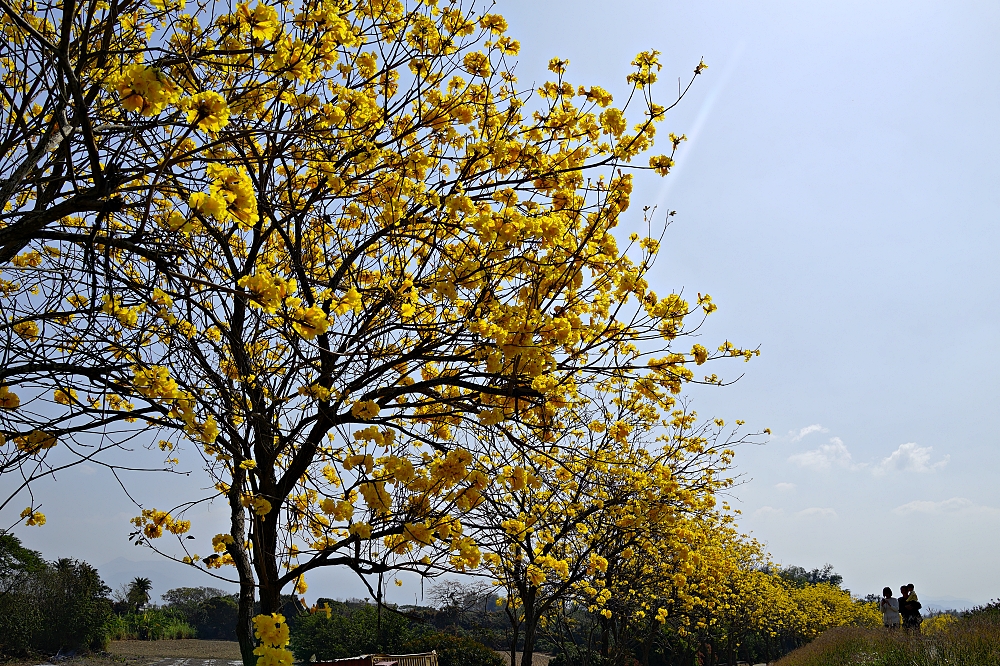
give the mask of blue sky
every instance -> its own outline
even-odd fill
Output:
[[[812,567],[831,562],[851,589],[861,594],[912,581],[926,597],[981,601],[1000,596],[1000,574],[991,563],[1000,538],[1000,493],[997,489],[997,412],[998,272],[991,261],[997,246],[1000,92],[995,73],[1000,60],[1000,6],[991,3],[849,2],[630,2],[611,4],[545,2],[517,2],[505,13],[524,44],[523,59],[543,63],[549,54],[571,59],[569,80],[621,79],[633,52],[652,47],[663,52],[663,81],[686,75],[702,55],[710,68],[662,129],[691,135],[667,184],[649,179],[632,199],[679,211],[664,241],[654,289],[711,293],[720,307],[703,334],[714,345],[727,337],[745,346],[761,346],[762,356],[748,364],[718,370],[724,377],[746,372],[734,387],[692,391],[693,404],[701,413],[772,428],[775,436],[766,446],[742,448],[736,458],[744,483],[735,490],[742,526],[767,543],[775,560]]]
[[[689,393],[698,412],[774,430],[767,445],[741,448],[736,459],[743,483],[733,492],[743,528],[767,543],[775,560],[813,568],[829,561],[857,594],[913,581],[922,597],[980,602],[1000,596],[1000,574],[993,555],[1000,547],[1000,448],[997,441],[999,273],[991,259],[997,252],[1000,167],[1000,4],[984,2],[856,2],[704,1],[700,2],[513,0],[497,4],[522,44],[521,83],[544,82],[549,57],[569,58],[568,81],[622,92],[633,54],[651,47],[662,52],[663,96],[703,58],[710,68],[660,129],[689,135],[670,177],[640,177],[633,201],[636,232],[645,203],[676,212],[652,280],[655,291],[710,292],[720,307],[703,332],[703,345],[714,346],[726,339],[763,350],[752,363],[720,363],[717,371],[726,378],[746,373],[733,387],[696,389]],[[49,557],[72,555],[100,564],[120,558],[150,559],[126,543],[128,510],[114,481],[95,468],[65,473],[44,499],[50,525],[17,533]],[[309,596],[365,596],[363,589],[343,574],[314,575]],[[214,583],[159,561],[145,565],[159,587]],[[138,482],[149,499],[198,485],[193,478],[148,478]],[[419,597],[419,581],[406,579],[398,601]],[[221,509],[206,520],[223,522]]]

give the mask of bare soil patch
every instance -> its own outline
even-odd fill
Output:
[[[547,666],[552,658],[551,656],[537,653],[532,654],[532,666]],[[510,660],[510,652],[497,650],[498,654],[504,659],[504,663],[509,666]],[[517,666],[520,666],[522,655],[522,653],[518,652],[516,654],[516,662]]]
[[[120,641],[112,641],[108,649],[111,654],[122,657],[152,660],[159,658],[180,658],[237,660],[241,659],[239,644],[234,641],[200,640],[196,639],[185,639],[181,640],[169,640],[147,641],[138,640]]]
[[[134,657],[117,657],[110,655],[89,654],[85,656],[76,657],[59,662],[59,666],[141,666],[146,660]],[[31,659],[0,660],[0,666],[35,666],[43,664],[51,664],[49,657],[42,656]]]

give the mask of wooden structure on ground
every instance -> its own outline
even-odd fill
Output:
[[[351,658],[320,662],[316,662],[309,666],[439,666],[436,651],[426,653],[399,655],[389,655],[383,654],[367,655]]]

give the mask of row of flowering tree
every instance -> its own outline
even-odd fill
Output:
[[[685,382],[704,381],[692,368],[718,358],[752,355],[725,342],[715,352],[685,340],[715,308],[709,296],[656,295],[648,281],[663,230],[645,216],[628,215],[634,168],[667,175],[682,137],[669,135],[665,154],[647,156],[668,109],[652,97],[660,64],[655,50],[637,55],[622,104],[601,87],[570,84],[565,60],[551,60],[552,80],[537,87],[520,84],[512,69],[519,48],[502,17],[471,1],[325,0],[196,3],[174,0],[59,1],[1,0],[0,270],[0,473],[13,481],[0,509],[29,494],[22,520],[44,523],[31,483],[65,466],[91,460],[114,469],[132,466],[127,447],[137,443],[164,450],[166,471],[201,467],[214,491],[203,497],[178,497],[172,507],[143,506],[134,521],[138,539],[189,565],[228,573],[240,586],[239,638],[245,665],[284,663],[287,632],[277,617],[282,590],[305,590],[305,576],[317,567],[336,566],[379,577],[394,571],[490,573],[522,608],[529,649],[538,622],[565,590],[582,591],[604,609],[610,590],[595,573],[658,548],[662,567],[683,567],[681,523],[711,512],[731,461],[730,436],[698,425],[676,400]],[[213,538],[214,553],[188,551],[189,510],[207,501],[227,504],[230,530]],[[257,600],[265,617],[251,618]]]

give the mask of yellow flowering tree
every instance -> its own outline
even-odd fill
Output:
[[[491,459],[504,461],[489,474],[500,482],[487,489],[486,500],[470,516],[490,571],[506,594],[502,602],[515,630],[511,653],[523,626],[522,664],[529,664],[539,630],[555,633],[546,626],[569,620],[565,609],[586,609],[600,624],[602,650],[606,658],[613,644],[632,649],[622,632],[633,618],[654,629],[663,624],[659,609],[677,610],[692,599],[685,574],[691,575],[703,556],[692,552],[695,537],[690,526],[712,521],[709,529],[729,524],[715,514],[716,493],[732,484],[724,475],[732,462],[732,446],[747,438],[736,431],[725,431],[722,422],[699,423],[670,396],[650,396],[639,383],[611,381],[596,385],[600,392],[574,403],[574,408],[557,414],[564,435],[559,441],[532,447],[520,441],[494,452]],[[612,629],[620,640],[611,641]]]
[[[60,118],[59,100],[72,98],[73,133],[14,182],[3,224],[15,253],[3,268],[0,332],[5,338],[0,417],[5,448],[33,457],[53,447],[114,446],[138,436],[164,451],[168,468],[199,460],[218,495],[180,499],[174,509],[143,507],[134,520],[137,539],[152,546],[167,533],[179,537],[171,555],[201,568],[233,567],[240,586],[239,636],[245,664],[255,661],[251,610],[258,595],[265,616],[276,612],[283,588],[305,589],[304,574],[320,566],[346,566],[363,575],[406,569],[426,575],[478,567],[481,549],[462,524],[491,484],[482,431],[535,448],[561,441],[570,427],[556,417],[611,381],[662,405],[688,381],[720,382],[717,376],[697,377],[691,368],[715,358],[753,355],[726,342],[715,351],[679,343],[715,306],[707,295],[691,299],[653,293],[646,278],[658,251],[657,238],[631,233],[622,249],[615,233],[631,201],[631,168],[667,175],[682,137],[671,135],[664,155],[645,157],[667,109],[651,96],[661,64],[653,50],[636,56],[626,103],[616,108],[608,91],[569,83],[565,60],[551,60],[552,79],[533,92],[519,87],[511,66],[519,48],[502,17],[472,3],[333,0],[185,5],[184,0],[114,3],[3,3],[3,31],[11,49],[27,43],[70,63],[49,71],[61,96],[43,105],[35,133]],[[215,499],[229,504],[230,530],[213,538],[213,553],[186,552],[184,508]],[[39,194],[38,181],[71,173],[104,202],[95,208],[62,209]],[[628,436],[621,418],[607,430],[615,442]],[[64,179],[56,189],[63,198],[77,185]],[[648,232],[652,221],[635,219],[628,227]],[[24,76],[18,95],[38,96]],[[17,60],[0,60],[6,75],[18,70]],[[59,214],[31,218],[43,205]]]

